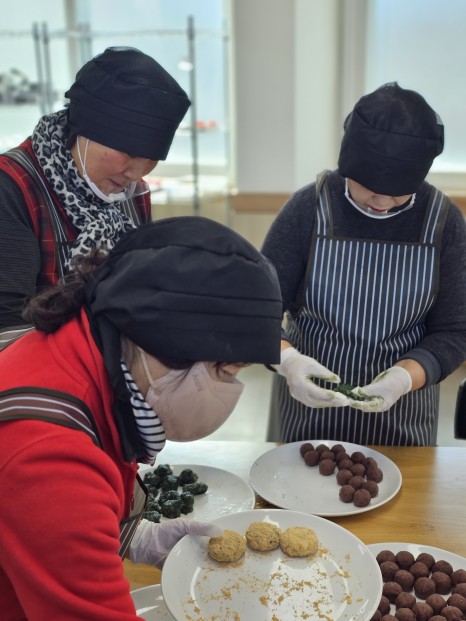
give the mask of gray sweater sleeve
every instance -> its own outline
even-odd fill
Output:
[[[8,174],[0,171],[0,321],[0,329],[24,324],[21,313],[25,300],[36,292],[36,283],[41,263],[39,244],[30,219],[27,206],[21,190]]]

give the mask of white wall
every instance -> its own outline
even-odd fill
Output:
[[[232,0],[233,53],[233,75],[235,99],[232,106],[233,126],[232,144],[236,153],[234,165],[237,189],[241,192],[288,193],[313,180],[321,169],[335,167],[341,133],[339,61],[339,0]]]

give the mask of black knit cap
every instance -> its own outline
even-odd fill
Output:
[[[427,175],[435,157],[443,151],[444,141],[444,129],[441,119],[421,95],[414,91],[402,88],[396,83],[388,83],[360,99],[344,123],[344,132],[338,163],[338,168],[341,175],[353,180],[376,193],[391,196],[401,196],[415,193]]]
[[[204,217],[189,216],[163,219],[142,226],[128,233],[116,245],[105,262],[95,273],[85,290],[88,311],[93,322],[101,325],[108,324],[155,357],[167,357],[182,360],[239,362],[271,364],[279,362],[282,306],[279,282],[273,265],[246,240],[228,227]]]
[[[64,95],[69,99],[68,120],[71,131],[106,146],[131,155],[156,160],[165,160],[167,156],[176,131],[190,105],[189,97],[172,76],[156,61],[136,48],[122,47],[110,47],[85,64],[77,74],[75,82]]]

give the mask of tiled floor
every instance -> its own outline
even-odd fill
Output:
[[[253,365],[241,371],[239,378],[246,385],[243,394],[234,412],[223,426],[207,438],[207,440],[265,440],[266,436],[270,399],[271,379],[272,373],[260,365]],[[440,397],[440,417],[438,433],[438,445],[443,446],[459,446],[466,447],[466,440],[454,440],[454,429],[453,424],[457,392],[459,384],[466,376],[466,365],[463,365],[448,378],[442,382]]]

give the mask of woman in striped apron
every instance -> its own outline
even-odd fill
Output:
[[[317,438],[379,445],[435,445],[438,420],[439,383],[466,359],[466,233],[463,215],[444,195],[424,180],[434,159],[443,150],[443,127],[438,116],[420,95],[391,83],[362,98],[346,120],[337,171],[321,173],[316,182],[297,191],[279,213],[264,242],[263,253],[273,261],[280,279],[285,316],[281,362],[273,382],[269,438],[287,442]],[[333,389],[340,381],[358,389],[345,395]]]

